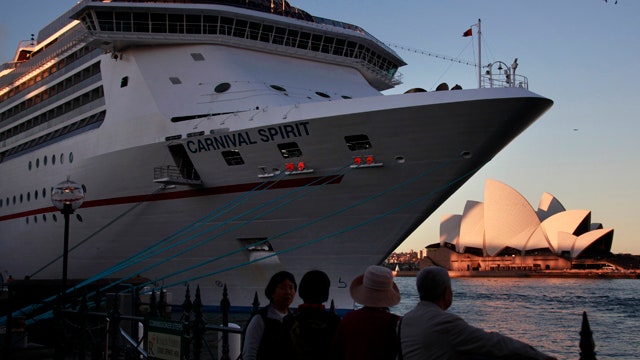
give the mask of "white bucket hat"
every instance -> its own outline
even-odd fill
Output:
[[[393,279],[393,275],[390,269],[382,266],[372,265],[367,268],[364,274],[360,275],[353,280],[350,286],[350,293],[353,299],[359,304],[372,307],[390,307],[399,303],[401,298],[399,290]]]

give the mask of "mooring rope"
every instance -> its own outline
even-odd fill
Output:
[[[96,276],[99,279],[136,264],[151,257],[162,253],[168,250],[184,243],[195,237],[201,236],[199,234],[193,235],[181,241],[171,244],[171,242],[188,233],[196,230],[203,226],[207,223],[238,207],[242,203],[247,201],[250,194],[255,194],[258,190],[261,192],[270,188],[279,182],[283,177],[282,173],[273,180],[268,180],[261,183],[249,191],[238,198],[228,202],[210,213],[204,216],[172,234],[160,241],[153,244],[127,259],[105,270]],[[159,248],[168,243],[167,247]],[[266,183],[269,186],[263,187]]]
[[[336,236],[345,233],[349,232],[371,223],[406,208],[411,206],[432,196],[467,178],[475,173],[480,168],[476,168],[438,188],[418,197],[402,205],[381,214],[365,220],[361,222],[320,237],[273,253],[262,257],[244,262],[231,266],[170,284],[164,285],[163,288],[168,288],[204,278],[243,267],[260,261],[305,247]],[[269,241],[290,232],[288,231],[269,238],[263,241]],[[324,217],[326,218],[334,216],[337,214],[331,214]],[[213,261],[208,261],[204,263],[209,263]]]
[[[147,199],[165,189],[161,187],[149,194],[141,201],[135,204],[94,232],[69,249],[69,253],[85,243],[95,236],[103,231],[114,223],[123,218],[132,211],[145,202]],[[59,260],[65,255],[62,254],[52,260],[30,275],[28,277],[32,278],[39,273]]]
[[[302,194],[276,207],[261,213],[244,222],[215,236],[211,238],[201,241],[182,251],[155,263],[140,271],[138,271],[118,280],[102,289],[103,291],[127,280],[143,272],[154,268],[209,242],[214,240],[227,233],[245,226],[255,220],[293,201],[305,196],[311,192],[318,190],[320,187],[311,188],[315,184],[325,185],[334,181],[336,177],[341,176],[352,170],[349,163],[333,173],[326,175],[291,191],[279,197],[248,210],[225,222],[196,235],[196,237],[208,232],[212,231],[246,215],[250,214],[260,209],[300,192],[302,192]],[[158,279],[136,286],[143,287],[158,281]],[[347,168],[347,172],[343,171]],[[306,189],[313,189],[309,190],[303,191]],[[179,272],[189,271],[183,270]]]
[[[287,230],[263,240],[194,265],[142,284],[133,287],[137,288],[147,286],[180,274],[222,259],[254,246],[270,241],[333,217],[374,200],[384,195],[402,188],[450,164],[452,160],[438,165],[398,184],[350,205],[337,210],[331,213]],[[442,186],[384,213],[365,220],[359,223],[320,237],[273,253],[265,256],[187,279],[183,279],[177,282],[162,286],[162,288],[168,288],[235,269],[282,254],[296,250],[356,229],[390,215],[438,193],[473,174],[478,169],[474,169]],[[304,193],[296,197],[260,214],[225,232],[227,233],[247,224],[256,219],[298,199],[308,194]],[[152,266],[152,268],[194,249],[221,236],[219,234],[211,238],[204,240],[193,246],[188,250],[175,255]],[[105,276],[94,276],[94,277],[68,290],[68,292],[80,288],[104,277]],[[299,188],[296,190],[270,201],[271,204],[303,190]],[[254,212],[266,206],[262,205],[236,216],[237,218]],[[190,240],[214,230],[211,228],[188,238]],[[120,279],[116,283],[107,285],[102,291],[126,280]],[[324,184],[334,179],[337,174],[324,177],[332,179]],[[302,188],[305,188],[320,180],[316,180]],[[220,227],[233,220],[230,220],[215,227]],[[140,273],[137,272],[127,278],[128,279]],[[38,316],[49,316],[45,313]],[[198,220],[206,219],[208,215]],[[197,222],[186,227],[194,226]],[[182,233],[181,229],[176,234]]]
[[[170,240],[184,232],[189,231],[202,225],[201,224],[211,220],[216,217],[216,213],[227,207],[234,208],[233,204],[245,201],[248,197],[266,184],[270,184],[267,188],[272,186],[280,180],[284,176],[284,172],[277,176],[275,181],[272,179],[267,179],[239,197],[231,200],[214,211],[204,216],[161,241],[150,246],[146,249],[114,266],[118,266],[129,261],[130,261],[141,254]],[[141,201],[137,203],[93,233],[71,249],[76,248],[119,220],[139,206],[147,201],[153,195],[165,188],[161,187],[148,195]],[[112,267],[80,283],[75,286],[65,290],[65,294],[81,288],[105,277],[115,272],[110,270]],[[52,302],[57,297],[55,295],[43,300],[43,304],[36,304],[25,307],[16,311],[12,315],[16,316],[29,314],[41,308],[44,304]],[[38,273],[62,257],[61,255],[34,273]],[[0,324],[6,322],[6,316],[0,318]]]
[[[298,192],[302,192],[302,194],[283,202],[279,205],[265,211],[221,233],[216,234],[214,237],[201,241],[198,245],[199,246],[203,245],[224,235],[239,228],[243,227],[258,219],[291,203],[292,202],[300,199],[315,191],[319,190],[322,187],[316,187],[306,191],[302,191],[305,189],[310,189],[311,186],[321,181],[325,181],[319,185],[325,185],[332,182],[336,177],[344,175],[353,169],[351,167],[352,163],[340,168],[338,173],[325,176],[303,186],[279,198],[272,200],[267,203],[274,203]],[[184,268],[160,278],[159,277],[139,286],[146,286],[194,269],[202,265],[196,265]],[[233,255],[239,251],[243,251],[247,247],[244,247],[228,253],[219,258],[218,260]],[[168,259],[163,260],[162,263],[163,263],[185,253],[180,253]],[[260,206],[246,213],[247,214],[265,206]],[[257,242],[249,246],[255,246],[264,242]],[[240,213],[239,217],[246,215]],[[346,168],[347,172],[343,172]]]
[[[245,250],[252,247],[268,242],[290,233],[300,230],[317,223],[341,214],[351,209],[358,207],[388,193],[406,186],[430,174],[439,169],[448,165],[452,162],[450,160],[432,168],[428,169],[412,178],[406,180],[381,192],[372,195],[360,201],[323,216],[304,223],[263,240],[218,256],[191,266],[189,270],[207,265],[229,256]],[[219,272],[214,272],[187,279],[184,279],[178,282],[164,285],[164,287],[171,287],[212,275]],[[233,266],[234,269],[260,260],[258,259],[239,264],[239,266]],[[179,272],[176,272],[170,276],[165,276],[160,279],[163,280]],[[186,271],[181,271],[181,273]],[[260,258],[264,259],[265,257]]]
[[[245,202],[250,194],[258,190],[263,191],[275,186],[280,179],[287,175],[286,171],[279,174],[275,181],[271,179],[266,180],[238,198],[231,201],[224,205],[213,212],[208,214],[182,229],[124,261],[66,290],[65,293],[69,293],[106,277],[116,272],[138,263],[150,257],[168,250],[171,248],[189,241],[239,218],[256,211],[272,203],[274,203],[310,187],[311,186],[324,181],[321,185],[329,183],[337,177],[345,174],[344,169],[351,170],[350,163],[341,168],[335,173],[324,176],[315,180],[280,197],[253,208],[227,221],[158,251],[156,251],[150,254],[151,249],[158,247],[158,246],[176,238],[182,234],[195,229],[238,206],[241,202]],[[149,269],[156,267],[198,247],[207,243],[220,236],[221,235],[202,241],[181,252],[152,265]],[[137,271],[102,288],[99,291],[104,291],[125,281],[137,275],[141,271]],[[266,211],[225,232],[226,233],[248,224],[252,221],[272,211]],[[24,308],[16,312],[16,315],[31,312],[41,307],[35,304],[33,307]],[[43,301],[45,302],[54,301],[55,295]],[[229,207],[224,213],[221,209]],[[294,200],[304,196],[304,194],[294,199]],[[141,258],[144,254],[149,254],[145,257]],[[48,317],[44,314],[40,316]]]

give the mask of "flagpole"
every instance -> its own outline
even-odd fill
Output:
[[[478,88],[481,88],[481,75],[482,71],[481,48],[481,19],[478,19]]]

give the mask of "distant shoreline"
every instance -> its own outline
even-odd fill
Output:
[[[514,278],[514,277],[521,278],[574,278],[597,279],[640,279],[640,272],[632,271],[612,271],[590,270],[542,270],[538,271],[449,271],[450,278],[499,278],[503,277]],[[397,277],[415,277],[419,271],[399,271],[394,275]]]

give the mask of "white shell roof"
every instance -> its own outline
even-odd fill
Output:
[[[549,193],[545,192],[541,197],[540,202],[538,206],[537,214],[540,220],[543,221],[549,217],[556,214],[567,210],[565,208],[556,197]]]
[[[470,200],[466,202],[462,215],[446,215],[441,219],[440,230],[440,244],[450,243],[455,245],[457,251],[462,252],[468,247],[483,249],[485,255],[494,256],[507,247],[523,251],[547,248],[558,255],[565,251],[570,252],[571,257],[576,257],[590,245],[604,237],[612,237],[613,229],[604,229],[601,223],[591,223],[591,210],[568,210],[552,195],[545,192],[542,196],[537,211],[532,207],[522,195],[508,185],[493,179],[488,179],[485,185],[484,202]]]
[[[485,202],[484,206],[486,251],[490,255],[494,255],[504,248],[508,246],[521,249],[540,223],[540,222],[533,208],[523,196],[512,188],[505,184],[496,180],[488,179],[485,185]]]
[[[440,225],[440,244],[442,247],[445,243],[450,243],[456,245],[456,249],[458,249],[459,235],[461,224],[462,215],[445,215],[441,218]]]
[[[472,247],[482,249],[485,247],[484,240],[484,207],[482,202],[468,200],[465,206],[460,227],[460,238],[465,240],[461,247],[457,247],[458,251],[464,251],[464,247]]]
[[[588,210],[570,210],[553,215],[541,223],[543,229],[553,248],[558,249],[558,231],[567,232],[576,235],[575,233],[581,223],[588,217],[589,217],[591,212]]]

